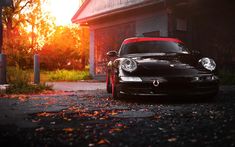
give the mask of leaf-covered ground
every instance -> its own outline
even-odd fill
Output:
[[[0,99],[0,145],[6,144],[9,146],[87,146],[91,147],[94,146],[154,146],[225,146],[229,147],[235,146],[235,91],[234,87],[224,87],[214,101],[189,101],[185,99],[172,101],[173,98],[166,101],[147,98],[143,98],[140,100],[131,98],[126,100],[113,100],[104,90],[84,91],[79,91],[72,93],[66,93],[12,97]]]

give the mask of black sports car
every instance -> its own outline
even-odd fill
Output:
[[[111,51],[106,54],[112,59],[107,65],[106,82],[107,92],[112,93],[113,98],[121,98],[128,95],[137,96],[157,96],[180,95],[204,95],[212,97],[217,94],[219,85],[219,80],[216,74],[216,64],[214,60],[210,58],[201,56],[199,52],[193,51],[186,48],[183,42],[178,39],[172,38],[157,38],[137,37],[135,38],[129,38],[124,40],[119,51]]]

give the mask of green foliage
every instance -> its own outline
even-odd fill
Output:
[[[70,70],[72,71],[66,70],[55,70],[57,71],[49,72],[48,79],[50,81],[74,81],[83,80],[87,80],[91,79],[91,77],[88,71],[82,71]]]
[[[221,84],[226,85],[235,85],[235,71],[224,70],[220,70],[222,71],[219,71],[219,76]]]
[[[9,84],[12,84],[16,86],[21,87],[27,86],[30,81],[30,75],[26,73],[28,72],[22,70],[18,67],[9,67],[7,70],[7,79]]]
[[[15,94],[36,93],[40,92],[44,90],[51,90],[51,87],[44,84],[34,85],[30,84],[30,73],[21,69],[18,67],[9,67],[7,70],[7,79],[9,84],[9,88],[7,89],[7,93],[10,94],[14,93]]]

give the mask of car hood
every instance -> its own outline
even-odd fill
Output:
[[[190,54],[183,54],[173,53],[171,54],[154,54],[148,55],[150,54],[139,55],[135,55],[135,57],[128,56],[137,62],[138,63],[138,67],[136,71],[133,74],[141,75],[146,76],[187,76],[201,74],[205,74],[209,72],[199,67],[198,60],[199,59]]]

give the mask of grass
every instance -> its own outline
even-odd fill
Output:
[[[50,81],[71,81],[69,82],[83,80],[89,80],[93,78],[90,75],[88,70],[83,71],[73,70],[63,70],[49,71],[41,70],[40,73],[40,81],[44,83]],[[28,71],[30,72],[30,78],[32,82],[34,79],[34,74],[32,70]]]
[[[8,94],[24,94],[39,93],[45,90],[51,90],[51,86],[46,85],[45,82],[50,81],[72,81],[87,80],[91,79],[91,77],[88,71],[89,70],[82,71],[70,70],[66,70],[46,71],[41,71],[40,74],[41,84],[36,85],[34,84],[30,84],[32,83],[34,79],[34,75],[33,70],[23,70],[18,67],[8,67],[7,72],[7,80],[9,84],[9,87],[6,92]]]
[[[224,70],[220,70],[222,71],[219,71],[219,75],[220,81],[222,85],[235,85],[235,71]]]
[[[50,72],[46,73],[49,75],[47,75],[48,77],[47,76],[48,81],[72,81],[87,80],[91,79],[91,77],[89,73],[89,71],[84,71],[68,70],[58,70]]]
[[[51,86],[47,86],[46,84],[39,84],[37,85],[31,84],[30,75],[31,73],[29,71],[25,71],[21,69],[18,67],[8,67],[7,72],[7,80],[9,84],[9,88],[7,88],[6,93],[9,94],[26,94],[39,93],[45,90],[51,90]]]
[[[19,86],[15,84],[10,84],[9,89],[8,87],[6,93],[9,94],[33,94],[42,92],[46,90],[52,90],[52,87],[45,84],[37,84],[39,85],[30,84]]]

